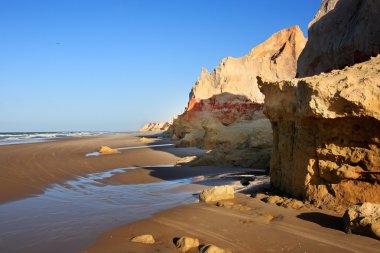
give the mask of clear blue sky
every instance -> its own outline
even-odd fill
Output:
[[[90,130],[128,131],[137,129],[147,121],[170,120],[173,115],[181,113],[186,105],[190,89],[200,73],[202,65],[211,71],[220,60],[228,56],[239,57],[280,29],[298,24],[306,35],[308,21],[312,19],[320,4],[321,0],[267,0],[263,1],[245,0],[51,0],[0,0],[0,131],[43,131]]]

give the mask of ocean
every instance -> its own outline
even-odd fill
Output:
[[[104,134],[109,134],[112,132],[103,132],[81,131],[72,131],[70,132],[0,132],[0,145],[20,144],[29,143],[33,143],[51,141],[62,138],[69,137],[97,136]]]

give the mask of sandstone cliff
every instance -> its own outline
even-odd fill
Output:
[[[341,69],[345,67],[368,60],[372,56],[376,56],[380,51],[380,28],[379,24],[380,10],[380,1],[376,0],[323,0],[321,7],[314,19],[309,25],[309,37],[305,49],[300,56],[298,63],[297,76],[302,77],[310,76],[335,69]]]
[[[199,161],[204,164],[223,163],[246,166],[267,167],[269,162],[272,139],[270,124],[269,120],[262,113],[264,97],[258,88],[256,76],[261,75],[272,80],[278,80],[295,77],[298,57],[305,45],[306,41],[298,25],[276,33],[263,43],[254,48],[246,55],[240,58],[227,57],[210,73],[204,69],[190,92],[190,99],[185,112],[174,120],[171,132],[175,138],[180,138],[179,146],[197,146],[214,150]]]
[[[146,124],[139,130],[140,132],[153,131],[167,131],[170,127],[173,124],[170,122],[151,122]]]
[[[263,80],[258,78],[261,91],[265,94],[265,114],[271,119],[274,135],[274,143],[271,164],[271,182],[274,187],[293,196],[306,199],[320,206],[325,206],[334,209],[338,206],[345,206],[367,201],[380,203],[380,64],[380,56],[369,61],[339,70],[335,70],[329,73],[307,78],[276,82]]]

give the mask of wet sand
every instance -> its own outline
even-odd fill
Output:
[[[95,157],[84,157],[88,153],[97,151],[99,147],[105,145],[116,148],[135,146],[145,146],[147,143],[140,142],[136,134],[117,134],[111,135],[92,137],[70,138],[49,142],[29,144],[23,144],[0,146],[0,203],[3,203],[43,193],[45,188],[54,183],[58,183],[91,173],[133,166],[143,166],[169,164],[174,164],[180,157],[199,152],[193,149],[177,149],[173,147],[147,148],[140,149],[122,150],[120,154],[99,156]],[[144,172],[147,177],[140,177],[132,181],[141,183],[148,182],[153,182],[161,180],[159,173],[155,176],[149,176],[149,172]],[[171,142],[163,140],[156,140],[150,144],[162,144]]]
[[[83,252],[90,253],[111,253],[132,252],[136,253],[155,252],[180,252],[176,249],[173,241],[178,237],[187,236],[199,239],[201,244],[213,244],[236,253],[271,252],[298,252],[302,253],[343,252],[361,252],[372,253],[379,252],[380,244],[378,240],[356,235],[348,235],[343,232],[340,217],[326,211],[314,210],[299,211],[261,202],[258,198],[249,198],[241,194],[233,202],[252,209],[248,210],[230,209],[209,204],[201,203],[181,206],[156,214],[152,218],[119,227],[108,231],[98,238],[97,242]],[[152,234],[157,242],[152,245],[129,242],[130,238],[142,234]],[[200,252],[196,248],[187,252],[192,253]]]

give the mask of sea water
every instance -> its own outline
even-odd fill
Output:
[[[87,131],[77,132],[72,132],[0,132],[0,145],[20,144],[27,143],[34,143],[50,141],[63,138],[70,137],[96,136],[104,134],[110,134],[110,132],[95,132]]]

